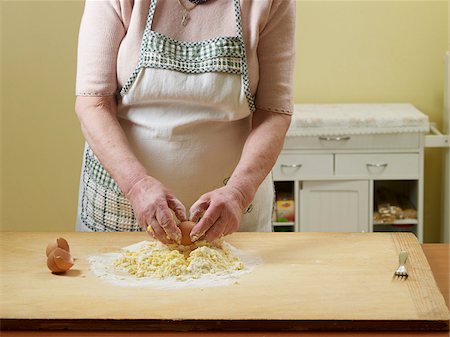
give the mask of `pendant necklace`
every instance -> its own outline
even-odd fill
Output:
[[[181,24],[185,27],[188,23],[188,22],[191,18],[189,14],[189,12],[195,8],[198,4],[199,3],[195,3],[193,4],[195,5],[190,8],[186,7],[181,1],[182,0],[178,0],[178,2],[184,9],[184,15],[183,13]]]

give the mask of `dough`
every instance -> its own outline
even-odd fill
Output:
[[[124,272],[137,278],[150,277],[161,279],[174,277],[178,280],[198,279],[206,275],[225,275],[233,273],[235,271],[244,269],[244,265],[240,258],[233,256],[226,243],[223,239],[210,243],[203,241],[189,247],[173,245],[166,245],[156,240],[147,242],[142,247],[135,251],[129,250],[123,250],[121,254],[113,263],[117,271]]]

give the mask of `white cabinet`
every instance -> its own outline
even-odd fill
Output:
[[[369,184],[367,180],[354,181],[305,181],[301,184],[299,200],[300,212],[299,230],[303,232],[315,232],[319,231],[334,232],[365,232],[369,231]]]
[[[280,189],[282,200],[286,200],[286,194],[290,194],[295,206],[295,219],[287,221],[274,213],[274,230],[349,232],[376,231],[412,231],[423,241],[423,183],[424,137],[429,128],[428,120],[426,116],[409,104],[343,104],[319,105],[301,104],[296,106],[292,124],[285,141],[283,149],[272,171],[277,195]],[[396,197],[403,203],[405,212],[395,218],[390,214],[382,214]],[[400,217],[407,214],[408,218]],[[380,200],[381,197],[389,200]]]

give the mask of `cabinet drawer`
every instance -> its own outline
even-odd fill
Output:
[[[328,176],[328,177],[333,175],[333,154],[327,154],[321,155],[309,154],[305,155],[301,154],[281,154],[278,159],[273,169],[273,174],[274,180],[297,180],[307,178],[318,178]]]
[[[390,179],[417,179],[419,176],[419,168],[420,166],[418,154],[336,154],[335,161],[335,175],[339,177],[377,178]]]
[[[311,150],[338,150],[361,149],[367,150],[374,149],[418,149],[420,146],[420,133],[399,133],[397,134],[384,134],[336,136],[322,136],[288,136],[285,140],[284,149],[289,149],[298,150],[302,149]]]

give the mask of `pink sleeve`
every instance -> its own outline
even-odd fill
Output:
[[[79,31],[76,89],[76,96],[105,96],[114,95],[118,89],[117,74],[116,68],[117,64],[117,55],[120,44],[126,32],[121,16],[121,6],[119,0],[104,0],[100,1],[86,0],[85,7]]]
[[[273,0],[270,12],[266,24],[260,33],[260,37],[257,51],[259,66],[259,81],[255,99],[256,108],[268,111],[290,114],[293,112],[293,86],[295,55],[295,0]]]

